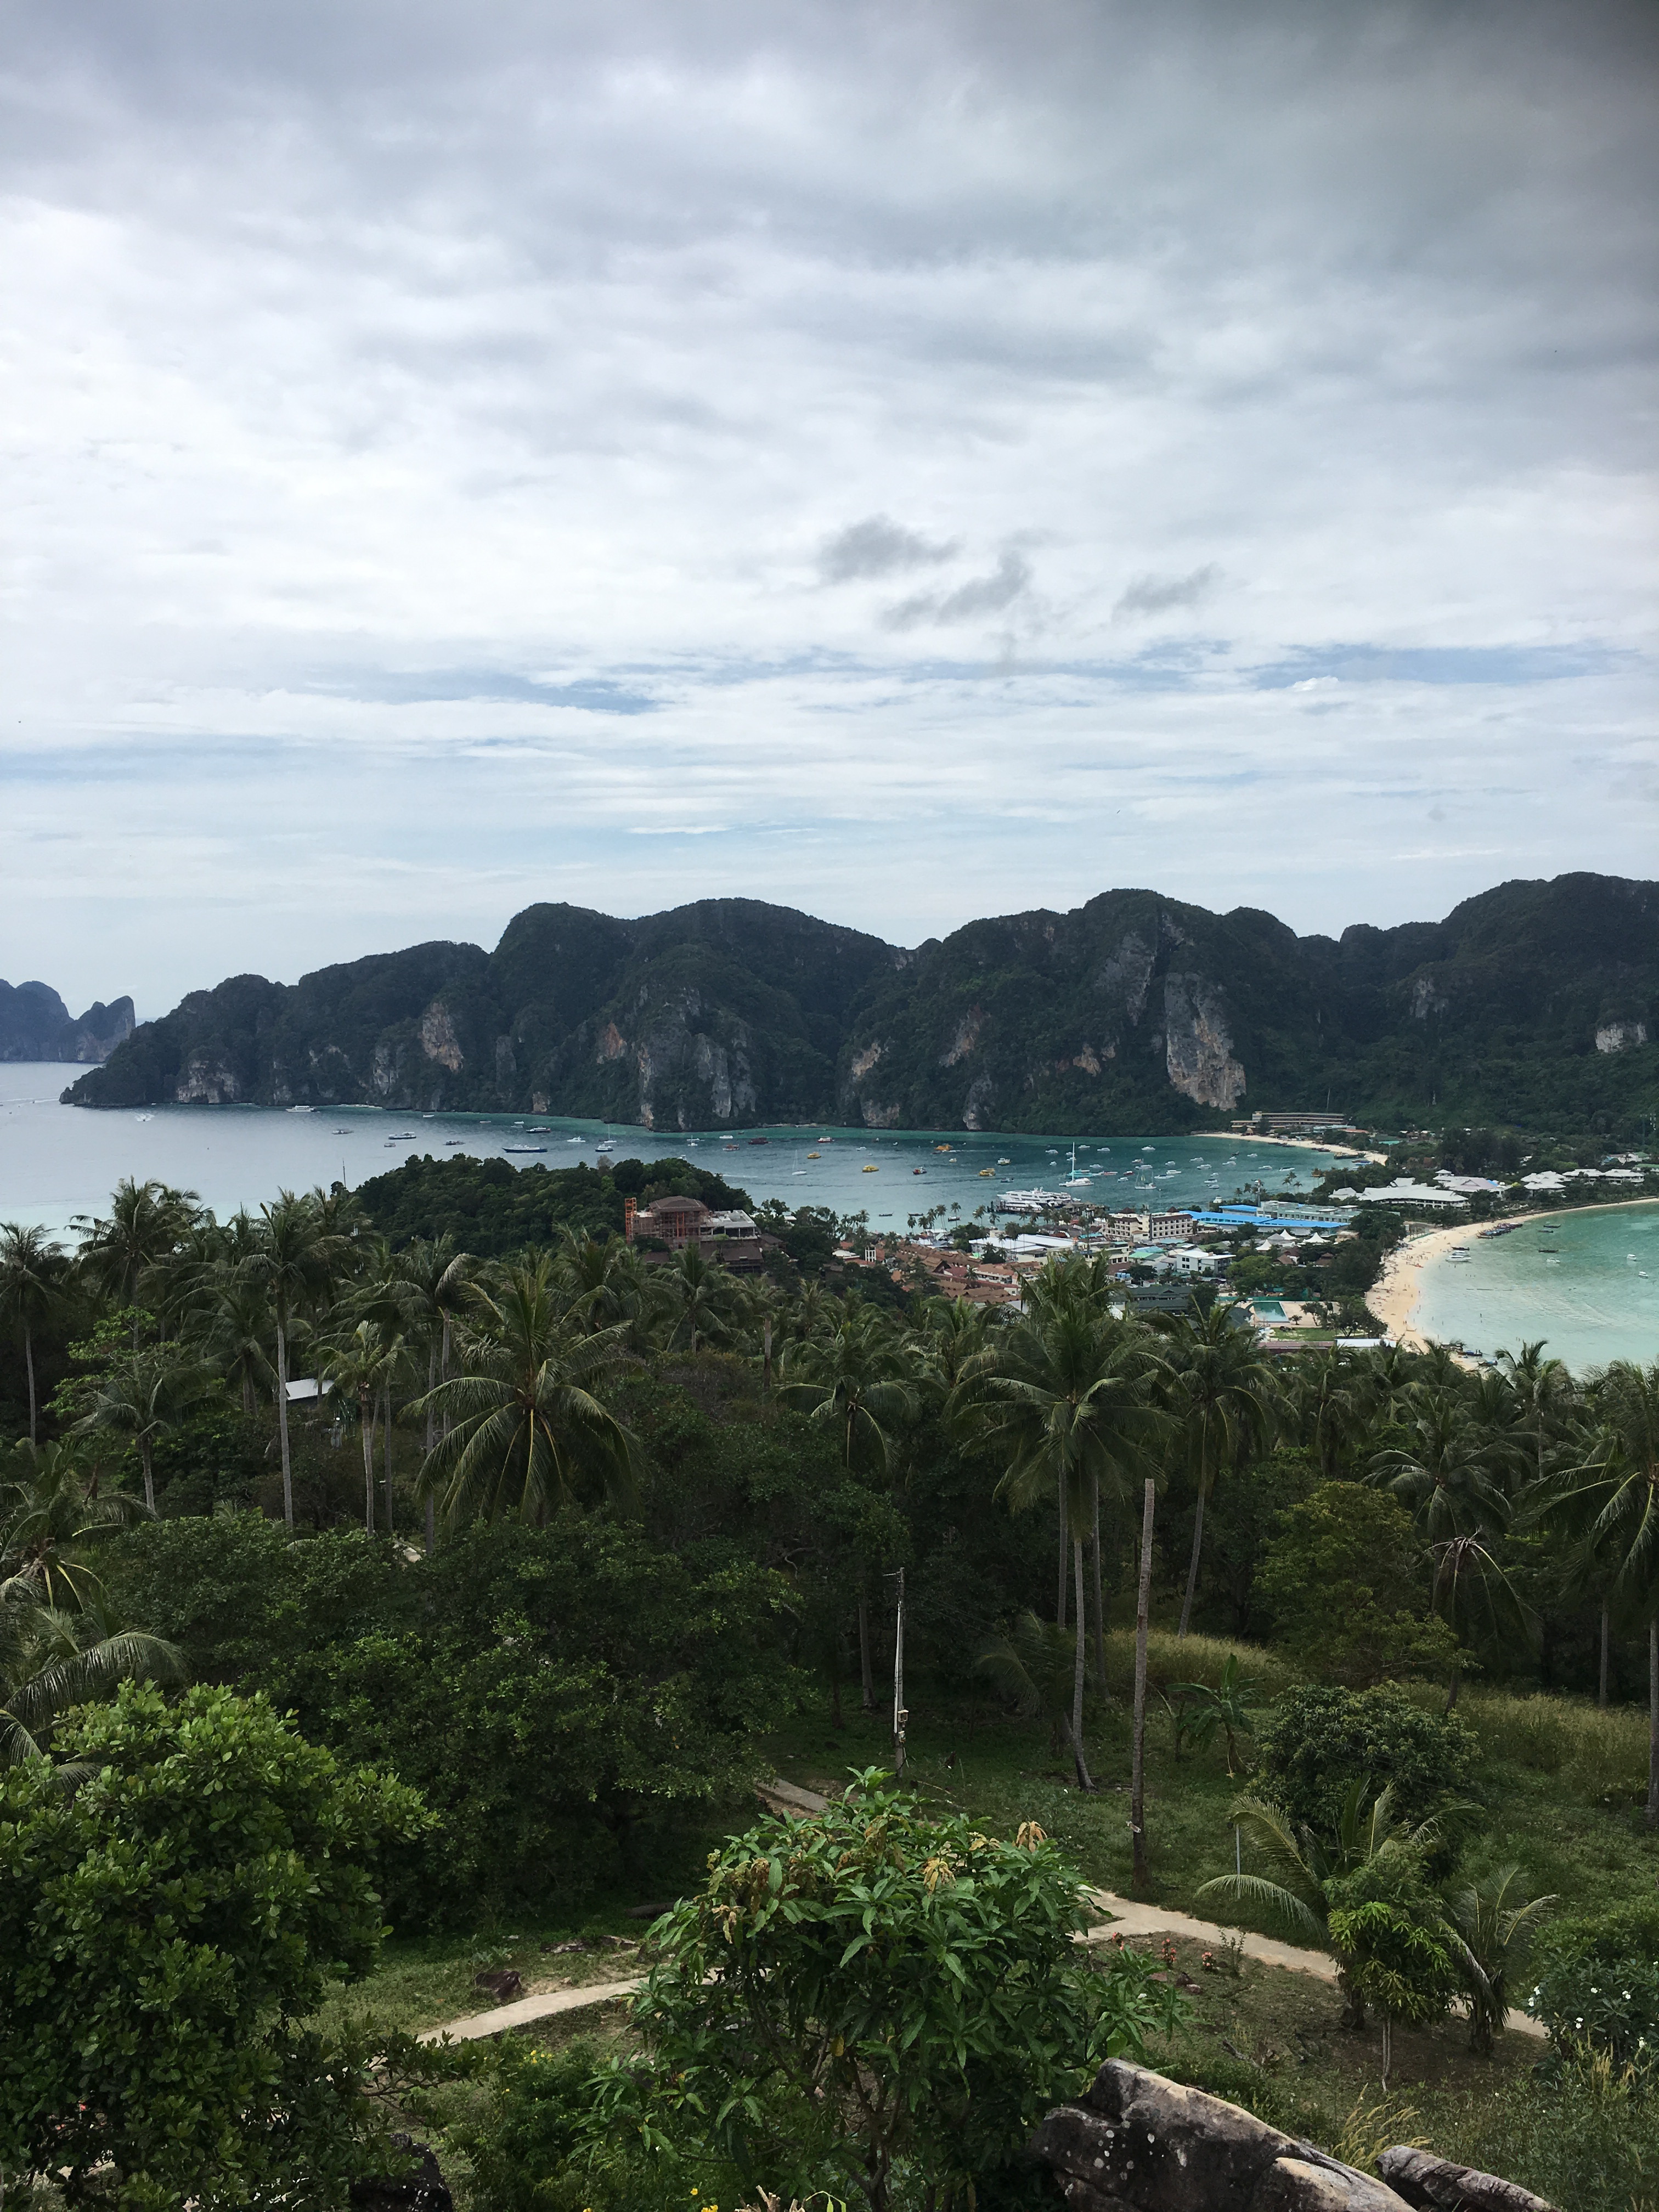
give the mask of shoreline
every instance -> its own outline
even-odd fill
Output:
[[[1455,1227],[1435,1228],[1395,1249],[1385,1260],[1382,1273],[1364,1298],[1368,1309],[1401,1349],[1421,1353],[1439,1341],[1414,1328],[1411,1321],[1421,1292],[1420,1275],[1425,1262],[1458,1243],[1471,1241],[1484,1231],[1506,1225],[1513,1227],[1566,1216],[1659,1205],[1659,1198],[1644,1196],[1620,1200],[1597,1201],[1591,1205],[1534,1208]]]

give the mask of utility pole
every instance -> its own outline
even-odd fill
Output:
[[[908,1714],[904,1703],[903,1669],[905,1584],[904,1569],[901,1568],[896,1574],[897,1595],[894,1660],[893,1729],[894,1771],[896,1779],[902,1779],[905,1765]]]

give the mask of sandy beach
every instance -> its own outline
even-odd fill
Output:
[[[1365,1298],[1368,1308],[1382,1324],[1386,1334],[1408,1351],[1427,1351],[1431,1341],[1411,1326],[1420,1289],[1419,1273],[1427,1259],[1460,1243],[1468,1243],[1484,1231],[1496,1226],[1537,1224],[1553,1217],[1619,1210],[1645,1203],[1659,1204],[1659,1200],[1638,1197],[1573,1207],[1533,1208],[1475,1224],[1467,1220],[1457,1225],[1434,1229],[1395,1249],[1384,1261],[1383,1273]]]
[[[1478,1228],[1466,1219],[1457,1225],[1435,1229],[1410,1238],[1386,1257],[1379,1280],[1366,1295],[1366,1306],[1382,1324],[1385,1334],[1404,1349],[1414,1352],[1426,1352],[1431,1341],[1413,1328],[1410,1322],[1420,1292],[1419,1272],[1428,1258],[1462,1243],[1466,1244],[1481,1230],[1539,1218],[1536,1213],[1528,1212],[1481,1222]]]

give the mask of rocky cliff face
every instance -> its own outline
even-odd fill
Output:
[[[78,1018],[72,1018],[58,993],[41,982],[29,981],[15,988],[0,980],[0,1060],[100,1064],[134,1030],[134,1006],[130,997],[122,997],[111,1003],[96,1002]]]
[[[1579,876],[1500,886],[1438,921],[1300,939],[1270,915],[1246,908],[1219,915],[1148,890],[1112,891],[1064,915],[1041,911],[978,921],[908,952],[795,912],[744,901],[710,901],[632,921],[552,904],[516,916],[494,951],[441,942],[319,971],[291,987],[234,977],[134,1032],[68,1094],[81,1104],[121,1105],[174,1100],[552,1112],[678,1129],[836,1119],[854,1126],[1002,1129],[1105,1136],[1212,1127],[1250,1107],[1590,1129],[1632,1124],[1659,1084],[1659,885]],[[68,1057],[99,1055],[100,1022],[131,1024],[130,1004],[90,1011],[77,1030],[46,987],[0,988],[0,1006],[44,992]]]

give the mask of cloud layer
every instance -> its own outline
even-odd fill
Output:
[[[720,890],[786,899],[911,941],[981,912],[1073,901],[1115,882],[1274,908],[1304,927],[1438,912],[1490,880],[1583,866],[1654,874],[1659,771],[1654,697],[1655,17],[1640,6],[1265,8],[1037,0],[1015,12],[986,4],[399,5],[15,3],[1,10],[0,234],[9,275],[2,974],[42,973],[76,1001],[131,987],[149,1009],[238,966],[278,974],[422,935],[492,936],[532,896],[633,911]]]

